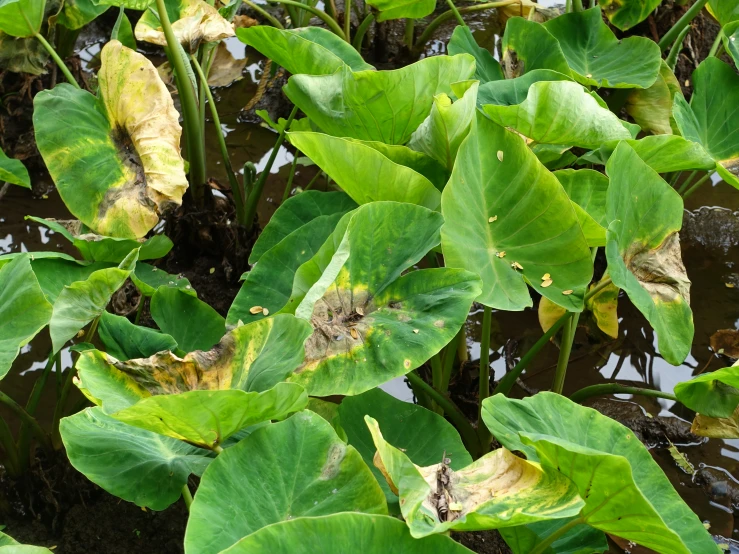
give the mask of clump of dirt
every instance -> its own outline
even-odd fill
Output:
[[[71,466],[62,451],[49,458],[41,454],[29,472],[16,479],[0,474],[0,512],[6,533],[22,543],[54,548],[54,552],[60,554],[87,554],[91,552],[103,554],[181,554],[188,511],[180,501],[163,512],[145,510],[111,495],[89,481]]]
[[[474,552],[481,554],[512,554],[512,550],[508,546],[496,530],[491,531],[469,532],[452,532],[451,537]]]

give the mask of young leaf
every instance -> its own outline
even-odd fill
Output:
[[[580,515],[584,522],[607,533],[627,539],[664,554],[717,554],[717,547],[699,519],[682,500],[650,454],[629,429],[592,409],[581,406],[558,394],[543,392],[523,400],[511,400],[499,394],[483,401],[483,420],[496,438],[507,448],[524,452],[528,460],[538,461],[545,467],[559,470],[576,484],[585,503]]]
[[[207,351],[220,341],[226,331],[224,318],[218,314],[215,310],[192,294],[167,286],[161,286],[156,290],[151,299],[150,309],[152,318],[160,329],[174,338],[179,348],[185,352],[202,351]]]
[[[461,267],[481,274],[484,290],[477,301],[492,307],[518,311],[532,305],[527,284],[557,304],[571,311],[581,311],[583,294],[592,274],[590,252],[571,201],[557,180],[537,159],[521,138],[478,114],[476,122],[460,149],[450,181],[442,194],[442,211],[445,221],[442,231],[442,247],[448,267]],[[542,276],[550,273],[552,286],[542,287]]]
[[[357,449],[373,472],[385,494],[388,504],[393,512],[400,513],[398,496],[391,490],[379,469],[372,463],[376,450],[364,419],[366,415],[373,417],[381,426],[388,441],[404,452],[414,464],[421,466],[429,466],[439,462],[442,455],[451,460],[449,464],[453,470],[459,470],[471,463],[472,459],[464,446],[456,429],[441,416],[418,405],[401,401],[380,389],[376,388],[359,395],[344,398],[338,408],[341,424],[347,436],[348,442]]]
[[[541,554],[599,554],[609,550],[608,542],[604,533],[585,524],[581,524],[576,526],[552,543],[550,547]],[[564,525],[570,522],[572,518],[546,521],[539,522],[521,526],[501,528],[499,532],[514,554],[528,554]]]
[[[27,170],[21,161],[13,158],[9,158],[0,148],[0,182],[6,182],[30,189],[31,187],[30,177]]]
[[[717,173],[728,183],[739,189],[739,110],[735,109],[739,101],[739,77],[730,66],[714,57],[709,57],[694,71],[692,77],[694,92],[689,105],[681,95],[675,95],[673,109],[676,122],[681,134],[687,139],[701,144],[716,162]]]
[[[679,365],[690,352],[694,329],[692,314],[689,304],[691,285],[681,258],[678,232],[682,226],[683,204],[681,197],[646,164],[627,143],[621,142],[605,166],[610,180],[607,201],[608,226],[606,252],[609,272],[614,284],[625,291],[633,303],[645,316],[657,333],[660,354],[671,364]]]
[[[583,11],[564,14],[544,23],[543,27],[557,40],[576,80],[584,85],[613,88],[647,88],[653,84],[658,77],[661,61],[661,52],[659,46],[649,38],[633,36],[619,40],[602,19],[600,6]]]
[[[345,511],[378,514],[387,514],[384,495],[357,451],[341,441],[327,421],[307,409],[284,421],[261,428],[236,445],[220,454],[204,474],[193,503],[185,537],[185,553],[214,554],[222,552],[241,539],[267,526],[296,518],[321,516]]]
[[[475,58],[476,68],[474,78],[482,83],[493,81],[503,80],[504,78],[500,64],[489,51],[479,46],[474,38],[468,26],[460,26],[455,27],[447,47],[448,54],[452,56],[459,54],[466,53],[471,55]]]
[[[102,408],[94,407],[62,419],[60,425],[60,432],[70,463],[90,480],[110,493],[137,505],[155,510],[163,510],[179,499],[182,488],[186,483],[190,474],[201,475],[212,459],[209,452],[168,437],[127,425],[103,413]]]
[[[440,201],[440,193],[431,181],[407,166],[397,163],[369,144],[362,141],[349,138],[342,138],[320,133],[297,132],[289,134],[290,142],[324,170],[358,205],[379,201],[407,202],[432,209],[438,209]],[[358,174],[363,175],[363,179],[357,179]]]
[[[286,69],[290,74],[331,75],[346,65],[353,71],[375,70],[373,66],[364,62],[360,54],[348,43],[329,30],[313,26],[294,29],[278,29],[268,26],[260,25],[247,28],[236,29],[236,34],[240,41],[254,48],[265,56]]]
[[[530,87],[525,101],[518,105],[509,106],[493,105],[484,105],[483,110],[491,119],[502,126],[511,128],[528,138],[540,143],[597,148],[603,143],[612,140],[630,139],[631,135],[616,115],[601,105],[596,98],[579,84],[566,81],[535,82]]]
[[[65,83],[37,94],[34,99],[34,126],[37,144],[64,202],[72,213],[96,233],[121,238],[136,239],[144,236],[158,221],[160,212],[179,203],[187,187],[183,161],[179,151],[181,130],[171,96],[150,61],[116,41],[109,41],[101,52],[102,65],[98,75],[100,89],[99,98]]]
[[[383,142],[387,144],[405,144],[413,132],[430,112],[434,96],[440,93],[451,94],[451,83],[471,79],[475,70],[474,57],[464,54],[455,56],[433,56],[394,71],[367,71],[353,72],[347,66],[330,75],[293,75],[283,90],[290,100],[296,105],[324,132],[333,136]]]
[[[119,9],[119,13],[111,33],[111,40],[118,40],[125,46],[133,50],[136,50],[136,41],[134,37],[133,30],[130,21],[126,15],[122,5]]]
[[[121,361],[125,361],[138,358],[145,358],[166,350],[173,350],[177,349],[177,343],[171,336],[150,328],[134,325],[127,318],[104,312],[101,317],[98,329],[98,333],[107,353]]]
[[[29,342],[49,322],[52,315],[52,306],[46,299],[32,268],[28,254],[15,258],[9,263],[0,268],[0,380],[8,373],[21,348]]]
[[[678,383],[674,389],[675,394],[680,402],[697,413],[716,418],[730,418],[739,404],[739,366],[733,366],[700,375],[687,382]]]
[[[572,482],[558,472],[518,457],[504,447],[489,453],[461,470],[451,470],[443,460],[429,467],[416,466],[402,451],[386,442],[376,421],[369,416],[364,416],[377,450],[376,463],[400,498],[401,511],[412,535],[417,538],[450,530],[483,530],[575,516],[580,512],[583,502]]]
[[[168,16],[170,20],[174,34],[179,43],[190,53],[195,52],[201,43],[215,42],[234,35],[233,25],[221,16],[216,8],[202,0],[177,0],[166,3]],[[167,42],[158,17],[153,10],[146,10],[139,19],[134,31],[137,40],[147,42],[161,46],[167,46]]]
[[[54,352],[58,352],[66,342],[75,336],[79,330],[104,312],[113,294],[123,285],[133,269],[137,261],[138,250],[134,250],[116,267],[97,270],[89,275],[86,280],[74,282],[70,285],[64,287],[55,301],[50,322],[50,333]]]
[[[320,277],[312,286],[296,310],[296,315],[311,322],[314,332],[307,342],[305,361],[290,377],[290,381],[303,385],[311,396],[327,396],[333,394],[358,394],[411,371],[437,352],[456,334],[466,317],[472,301],[479,293],[479,278],[470,272],[445,268],[414,271],[402,275],[439,242],[440,214],[418,206],[393,202],[373,202],[355,209],[342,238],[338,238],[339,227],[327,242],[340,244]]]
[[[97,18],[110,8],[110,6],[96,3],[92,0],[65,0],[62,9],[58,15],[57,22],[69,29],[74,30],[80,29]]]
[[[308,398],[302,387],[289,383],[279,383],[265,392],[246,392],[242,390],[195,390],[175,394],[155,395],[142,399],[132,406],[111,414],[114,418],[129,425],[181,440],[198,447],[210,449],[221,445],[230,437],[245,427],[273,420],[280,420],[306,407]]]
[[[506,79],[513,79],[532,71],[540,69],[551,70],[569,77],[571,73],[568,63],[557,40],[541,24],[518,17],[513,17],[507,21],[502,42],[502,65]]]
[[[542,81],[573,81],[570,77],[561,73],[547,69],[535,69],[524,74],[518,77],[486,83],[480,86],[477,95],[477,103],[479,107],[488,104],[504,106],[510,106],[523,103],[526,99],[530,88],[534,83]]]
[[[360,552],[364,554],[387,554],[391,552],[401,552],[405,554],[471,554],[471,551],[447,536],[434,535],[417,540],[411,536],[405,523],[393,517],[354,513],[340,513],[334,515],[312,518],[298,518],[267,526],[237,542],[222,554],[248,554],[256,552],[276,552],[281,550],[288,551],[292,554],[313,554],[317,552],[324,554],[345,554],[349,552]]]
[[[46,4],[46,0],[5,0],[0,5],[0,30],[9,35],[15,37],[30,37],[40,32],[43,23]]]

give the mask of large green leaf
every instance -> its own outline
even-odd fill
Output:
[[[483,420],[496,438],[507,448],[524,452],[528,460],[537,460],[544,466],[559,470],[576,484],[585,503],[580,516],[588,524],[607,533],[625,538],[664,554],[716,554],[719,550],[699,519],[682,500],[648,451],[628,428],[592,409],[583,407],[558,394],[543,392],[523,400],[513,400],[499,394],[483,401]]]
[[[604,533],[585,524],[575,526],[551,544],[542,554],[599,554],[608,550],[608,542]],[[500,533],[514,554],[528,554],[564,525],[570,523],[571,519],[560,519],[534,523],[526,525],[500,529]]]
[[[532,71],[542,69],[554,71],[567,76],[571,76],[571,70],[557,40],[540,24],[519,17],[513,17],[507,21],[502,42],[502,63],[506,79],[513,79]]]
[[[0,380],[4,377],[10,369],[22,346],[26,345],[52,318],[52,306],[47,300],[32,269],[28,255],[17,257],[9,263],[0,268]]]
[[[573,202],[578,219],[589,246],[594,247],[606,246],[606,218],[605,209],[608,184],[608,178],[599,172],[588,169],[578,170],[566,169],[554,172],[554,174]]]
[[[460,149],[452,176],[442,196],[442,212],[445,222],[442,232],[442,247],[447,267],[464,267],[481,275],[484,289],[477,301],[492,307],[510,310],[521,310],[533,304],[526,284],[557,304],[572,311],[581,311],[585,288],[593,275],[590,251],[571,201],[558,181],[539,161],[519,136],[502,128],[479,114],[475,125]],[[550,274],[551,286],[542,286],[544,274]]]
[[[416,19],[425,17],[429,15],[434,11],[436,4],[434,0],[368,0],[367,4],[373,8],[377,15],[375,17],[378,22],[395,19],[408,18]]]
[[[26,257],[32,261],[46,259],[57,259],[72,262],[76,264],[79,263],[72,257],[62,252],[54,251],[42,251],[38,252],[13,252],[0,255],[0,269],[17,258],[22,257]]]
[[[63,7],[57,19],[58,23],[72,30],[76,30],[80,29],[108,10],[111,6],[100,3],[100,5],[93,0],[64,0]]]
[[[610,180],[607,199],[608,226],[606,252],[609,272],[614,284],[626,292],[635,306],[645,315],[657,334],[659,351],[666,361],[678,366],[690,352],[694,330],[692,314],[689,304],[691,285],[681,258],[678,232],[682,225],[683,203],[679,194],[645,163],[627,143],[621,142],[605,166]]]
[[[680,402],[697,413],[716,418],[730,418],[739,405],[739,366],[734,366],[721,369],[700,375],[687,382],[678,383],[675,387],[674,392]]]
[[[314,256],[334,230],[343,213],[339,212],[329,215],[319,216],[302,225],[265,253],[254,268],[246,274],[246,279],[229,310],[226,321],[230,325],[235,325],[239,322],[248,323],[263,318],[266,310],[267,315],[276,313],[288,303],[292,293],[295,274],[299,267]]]
[[[565,74],[547,69],[535,69],[524,74],[518,77],[486,83],[479,87],[477,98],[477,102],[478,106],[489,104],[508,106],[520,104],[526,100],[531,85],[537,82],[544,81],[571,81],[572,79]]]
[[[474,57],[465,54],[454,56],[438,56],[430,57],[400,69],[389,71],[367,71],[353,72],[347,66],[330,75],[293,75],[284,89],[288,97],[324,132],[336,136],[383,142],[387,144],[404,144],[430,112],[434,96],[440,93],[451,94],[451,83],[469,79],[473,76],[475,69]]]
[[[408,145],[411,149],[422,152],[435,159],[450,172],[453,168],[459,146],[468,133],[476,112],[476,104],[478,85],[477,81],[469,81],[452,85],[458,100],[453,102],[444,92],[436,96],[430,114],[413,134]]]
[[[675,95],[673,109],[676,122],[682,136],[687,139],[701,144],[717,163],[716,168],[720,176],[728,183],[739,189],[739,110],[735,109],[739,102],[739,77],[730,66],[714,57],[709,57],[694,71],[692,77],[694,92],[689,106],[681,95]]]
[[[148,59],[112,40],[101,51],[101,68],[98,74],[99,97],[63,83],[34,97],[33,123],[38,147],[65,204],[74,215],[97,234],[134,239],[142,237],[158,222],[160,213],[180,203],[187,186],[183,161],[179,151],[181,130],[171,95]]]
[[[269,425],[257,430],[235,446],[228,449],[216,459],[203,476],[192,506],[185,537],[185,549],[188,554],[218,554],[244,537],[270,524],[307,516],[319,516],[342,512],[387,513],[384,496],[373,476],[357,451],[341,441],[332,428],[322,417],[306,409],[283,422]],[[292,551],[283,547],[280,551]]]
[[[678,135],[655,135],[636,140],[629,140],[625,141],[632,147],[639,157],[657,173],[664,173],[694,169],[709,170],[715,168],[716,163],[700,144],[686,139]],[[619,143],[614,141],[601,146],[599,152],[604,164],[608,159]]]
[[[64,288],[78,281],[84,281],[94,272],[103,269],[114,267],[113,264],[96,262],[92,263],[78,261],[61,257],[42,256],[38,253],[29,254],[32,267],[47,300],[53,305]]]
[[[539,143],[578,146],[586,148],[597,148],[603,143],[611,140],[630,139],[631,135],[616,115],[601,105],[596,98],[579,84],[567,81],[535,82],[530,86],[526,99],[521,104],[508,106],[498,105],[483,105],[483,111],[495,122],[503,126],[512,128],[522,135]]]
[[[160,329],[174,338],[179,348],[186,352],[192,352],[198,350],[207,351],[220,341],[226,332],[225,319],[207,304],[191,294],[173,287],[163,286],[156,290],[151,299],[150,308],[152,318]]]
[[[469,27],[465,25],[460,25],[455,28],[447,46],[447,51],[449,55],[455,55],[465,53],[472,55],[475,59],[476,67],[474,78],[483,83],[505,79],[500,65],[491,52],[479,46],[476,41]]]
[[[619,29],[623,31],[628,30],[646,19],[649,15],[661,2],[661,0],[600,0],[599,5],[603,10],[612,24]]]
[[[736,0],[709,0],[708,5],[709,10],[722,25],[739,20],[739,2]]]
[[[314,26],[295,29],[278,29],[264,25],[236,29],[237,38],[286,69],[290,74],[329,75],[346,65],[353,71],[373,70],[375,68],[364,61],[359,53],[348,43],[329,30]]]
[[[215,390],[234,389],[259,392],[269,390],[281,381],[300,364],[303,358],[303,344],[312,330],[307,323],[289,315],[280,315],[239,327],[228,333],[215,348],[207,352],[196,351],[181,358],[169,352],[159,353],[149,358],[120,361],[96,350],[82,353],[77,364],[82,388],[101,402],[107,414],[116,412],[152,395],[176,394],[194,390]]]
[[[137,261],[138,250],[134,250],[116,267],[101,269],[91,273],[84,281],[77,281],[63,288],[54,302],[53,311],[50,322],[50,333],[54,352],[58,352],[66,342],[75,336],[79,330],[104,312],[113,294],[123,285],[133,269]]]
[[[372,146],[360,140],[335,137],[327,134],[307,132],[298,132],[289,134],[290,142],[324,170],[358,204],[380,201],[406,202],[434,209],[439,208],[440,198],[439,190],[425,177],[407,166],[397,163]],[[357,175],[362,175],[363,179],[357,179]]]
[[[180,441],[128,425],[104,414],[98,406],[62,419],[60,425],[61,437],[71,464],[93,482],[115,496],[153,510],[163,510],[179,499],[182,489],[191,473],[201,475],[211,460],[208,452]]]
[[[139,260],[157,259],[165,256],[173,247],[172,241],[164,235],[156,235],[144,241],[138,241],[133,239],[102,236],[92,233],[78,220],[65,220],[47,219],[27,215],[25,219],[33,221],[45,226],[67,239],[75,246],[85,260],[101,262],[120,263],[132,250],[139,248]]]
[[[658,77],[661,61],[661,52],[659,46],[652,40],[644,37],[632,36],[619,40],[602,19],[600,6],[580,12],[567,13],[546,22],[542,25],[556,38],[574,76],[581,84],[599,87],[618,88],[647,88],[653,84]],[[559,70],[556,66],[549,69]]]
[[[325,396],[333,394],[358,394],[408,372],[422,364],[451,340],[465,320],[472,301],[480,293],[478,276],[463,270],[443,268],[414,271],[401,275],[439,243],[439,230],[443,220],[439,213],[415,205],[390,202],[374,202],[357,208],[341,239],[330,237],[327,242],[340,243],[329,264],[296,309],[296,316],[310,321],[314,331],[306,343],[305,361],[288,379],[305,387],[311,396]]]
[[[377,423],[372,417],[365,416],[366,421],[377,449],[378,465],[392,487],[398,492],[402,514],[413,536],[418,538],[451,530],[484,530],[519,525],[544,520],[576,516],[584,504],[577,489],[569,479],[556,471],[518,457],[504,447],[489,453],[457,472],[448,467],[442,459],[429,467],[421,467],[414,464],[403,451],[385,441]]]
[[[194,53],[202,42],[216,42],[226,38],[234,36],[234,25],[226,20],[213,5],[203,0],[169,0],[165,5],[170,20],[173,33],[178,41],[188,53]],[[156,10],[146,10],[139,19],[134,30],[136,39],[166,47],[167,42]]]
[[[280,242],[289,235],[314,219],[320,216],[332,215],[336,213],[345,213],[357,206],[346,194],[339,192],[322,192],[309,190],[292,197],[281,204],[259,236],[252,249],[249,259],[250,264],[256,264],[262,255]]]
[[[473,460],[465,448],[456,429],[441,416],[418,405],[401,401],[380,389],[376,388],[359,395],[345,398],[339,406],[338,410],[341,426],[345,432],[349,443],[357,449],[373,472],[385,494],[388,504],[394,512],[399,513],[398,496],[391,490],[379,469],[372,463],[376,450],[370,433],[364,420],[366,414],[378,421],[387,440],[405,453],[415,465],[428,466],[440,462],[442,455],[451,460],[449,464],[452,469],[457,470],[469,465]]]
[[[251,554],[257,552],[290,552],[290,554],[345,554],[349,552],[360,552],[364,554],[386,554],[396,552],[406,554],[468,554],[472,552],[457,542],[446,536],[434,535],[419,540],[412,537],[405,523],[396,518],[356,513],[342,513],[324,517],[294,519],[268,526],[244,538],[223,553],[226,554]]]
[[[43,23],[46,4],[46,0],[3,0],[0,4],[0,30],[11,36],[20,37],[29,37],[34,35],[40,31]]]
[[[136,427],[181,440],[198,447],[215,449],[234,434],[246,427],[267,421],[282,419],[306,406],[308,399],[302,387],[289,383],[278,383],[272,388],[263,392],[246,392],[242,390],[194,390],[182,393],[150,396],[125,409],[112,414],[115,419]]]
[[[2,181],[30,189],[31,187],[30,177],[27,170],[21,161],[13,158],[9,158],[0,148],[0,181]]]
[[[171,336],[149,328],[135,325],[126,318],[103,312],[98,329],[98,334],[105,347],[105,351],[112,356],[122,361],[139,358],[145,358],[162,351],[176,349],[177,343]]]

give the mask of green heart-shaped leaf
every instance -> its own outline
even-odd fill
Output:
[[[476,67],[474,78],[482,83],[493,81],[503,80],[504,78],[500,64],[488,50],[479,46],[476,41],[469,27],[460,25],[455,28],[447,46],[447,53],[452,56],[465,53],[472,55],[475,59]]]
[[[30,37],[40,32],[44,19],[44,14],[46,6],[46,0],[4,0],[0,5],[0,30],[9,35],[16,37]]]
[[[314,331],[306,343],[305,363],[288,378],[304,386],[311,396],[327,396],[333,394],[358,394],[410,371],[427,360],[452,339],[466,318],[472,300],[479,295],[479,279],[473,274],[463,270],[443,268],[414,271],[401,275],[439,243],[440,214],[416,205],[391,202],[372,202],[355,209],[344,234],[341,224],[326,243],[339,245],[325,269],[297,307],[296,315],[311,322]]]
[[[489,453],[461,470],[453,471],[443,460],[431,466],[421,467],[414,464],[402,451],[386,442],[376,421],[368,415],[364,417],[372,436],[380,460],[377,464],[391,485],[399,494],[401,511],[412,535],[418,538],[452,529],[459,530],[477,530],[511,526],[549,519],[558,519],[577,515],[584,504],[576,488],[568,478],[552,470],[518,457],[504,448]]]
[[[630,29],[647,18],[661,2],[661,0],[602,0],[599,5],[614,26],[623,31]]]
[[[650,454],[629,429],[592,409],[583,407],[558,394],[543,392],[522,400],[509,399],[499,394],[484,401],[482,416],[487,427],[506,448],[522,451],[528,459],[562,472],[576,484],[585,503],[580,515],[584,522],[607,533],[624,538],[665,554],[717,554],[717,547],[699,519],[682,500]]]
[[[105,347],[106,352],[119,360],[124,361],[139,358],[145,358],[166,350],[173,350],[177,348],[177,343],[171,336],[153,329],[135,325],[126,318],[103,312],[98,329],[98,334]]]
[[[61,11],[58,17],[57,22],[69,29],[74,30],[80,29],[107,11],[110,7],[109,5],[99,4],[91,0],[65,0]]]
[[[273,524],[296,518],[321,516],[345,511],[378,514],[387,514],[384,496],[373,476],[357,451],[343,442],[325,420],[311,411],[303,411],[280,423],[269,425],[257,430],[242,441],[219,455],[203,476],[192,506],[185,537],[186,553],[215,554],[223,551],[244,537]],[[324,551],[314,543],[315,551]]]
[[[31,188],[30,177],[27,170],[21,161],[13,158],[10,158],[0,149],[0,181],[2,181],[30,189]]]
[[[482,275],[483,291],[478,301],[488,306],[509,310],[521,310],[533,304],[527,284],[557,304],[573,311],[581,311],[585,288],[592,275],[590,251],[572,203],[556,178],[541,164],[519,136],[506,130],[478,114],[475,124],[460,148],[450,182],[442,194],[442,212],[445,222],[442,232],[442,247],[448,267],[462,267]],[[550,286],[542,286],[545,273],[551,276]]]
[[[416,19],[425,17],[431,14],[434,10],[436,6],[434,0],[370,0],[366,3],[371,6],[377,14],[375,19],[379,22],[395,19],[408,18]]]
[[[671,364],[678,365],[689,355],[694,331],[692,312],[689,305],[690,285],[681,257],[678,232],[682,226],[683,212],[682,198],[645,163],[627,143],[621,142],[605,166],[610,180],[607,199],[607,212],[608,224],[606,252],[608,267],[613,283],[625,291],[633,303],[645,316],[657,333],[660,354]]]
[[[700,375],[687,382],[678,383],[675,387],[675,394],[680,402],[692,410],[704,415],[716,418],[730,418],[739,405],[739,366],[735,365]]]
[[[206,303],[200,300],[194,295],[170,286],[162,286],[156,290],[151,299],[150,310],[152,318],[160,329],[174,338],[179,348],[184,352],[207,351],[220,341],[226,332],[225,319]]]
[[[464,54],[455,56],[433,56],[394,71],[365,71],[353,72],[347,66],[330,75],[293,75],[283,90],[292,102],[296,105],[324,132],[337,137],[348,137],[391,144],[406,144],[413,132],[430,113],[434,96],[440,93],[451,94],[451,83],[470,79],[476,70],[473,56]]]
[[[519,17],[513,17],[507,21],[502,42],[502,65],[506,79],[514,79],[532,71],[541,69],[554,71],[569,77],[572,72],[558,42],[541,24]]]

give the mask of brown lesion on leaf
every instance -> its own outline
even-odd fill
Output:
[[[455,480],[454,472],[449,466],[452,460],[446,457],[446,452],[443,453],[442,460],[436,470],[436,488],[430,495],[428,500],[437,513],[438,520],[441,522],[453,521],[459,517],[461,511],[459,503],[455,498],[453,490],[453,483]]]
[[[628,269],[632,272],[639,282],[649,293],[655,302],[671,303],[677,300],[681,295],[689,305],[690,301],[690,282],[682,260],[678,232],[672,232],[657,248],[649,250],[645,249],[642,244],[636,243],[624,254],[624,261]]]
[[[337,441],[330,446],[327,456],[326,462],[323,467],[319,478],[322,480],[331,480],[339,474],[340,466],[346,455],[347,447],[343,442]]]
[[[516,51],[508,47],[503,53],[501,64],[502,69],[506,79],[512,79],[521,76],[525,71],[525,65],[523,61],[518,58]]]

